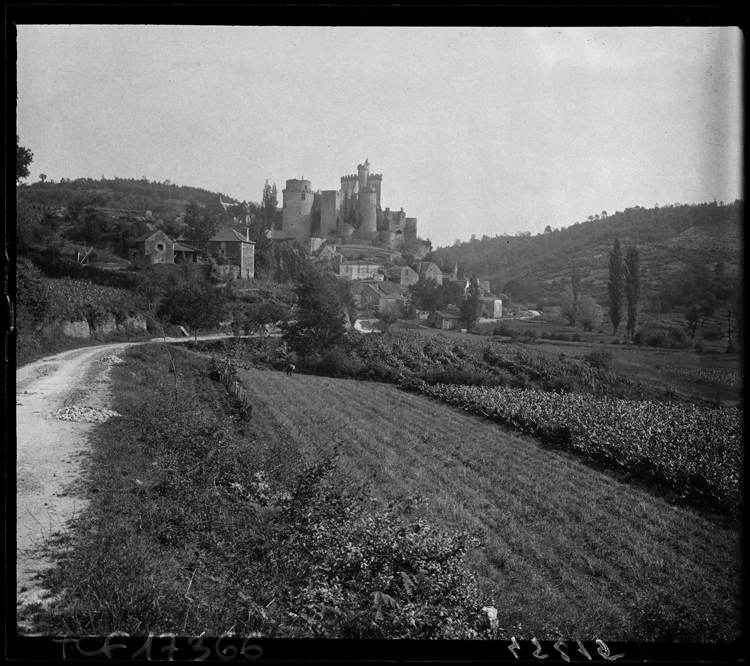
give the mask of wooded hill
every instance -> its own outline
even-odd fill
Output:
[[[240,203],[233,198],[223,194],[196,187],[175,185],[169,181],[153,182],[145,179],[117,178],[109,179],[80,178],[72,180],[65,177],[58,182],[42,180],[32,184],[19,186],[19,192],[27,200],[55,208],[67,208],[73,206],[93,206],[136,211],[140,213],[151,211],[154,216],[164,219],[172,219],[184,211],[189,200],[202,205],[218,205],[219,197],[227,203]]]
[[[687,271],[701,267],[712,271],[719,262],[729,277],[739,278],[742,262],[742,232],[744,201],[739,199],[731,203],[676,204],[648,209],[639,206],[609,215],[605,212],[565,228],[552,230],[533,236],[529,234],[487,236],[435,250],[429,258],[449,272],[457,262],[459,272],[490,281],[493,292],[509,293],[516,300],[535,301],[558,298],[574,268],[578,268],[582,277],[581,290],[590,294],[603,306],[607,305],[608,258],[615,239],[619,239],[622,246],[635,245],[640,251],[643,294],[647,298]]]

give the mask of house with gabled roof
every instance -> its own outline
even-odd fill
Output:
[[[416,265],[416,272],[420,278],[435,280],[438,284],[442,284],[443,278],[443,273],[435,263],[431,262],[418,262]]]
[[[250,279],[254,277],[254,259],[255,243],[249,239],[249,230],[244,237],[234,229],[223,228],[208,240],[208,255],[217,259],[223,259],[227,263],[239,267],[239,279]]]
[[[382,271],[386,281],[405,286],[416,284],[419,279],[418,273],[408,266],[393,266]]]
[[[150,230],[135,239],[135,249],[131,249],[131,261],[134,266],[146,267],[155,264],[174,263],[174,242],[162,230]]]
[[[444,330],[458,330],[462,328],[464,323],[460,312],[451,310],[444,310],[431,313],[427,320],[428,326],[434,327]]]

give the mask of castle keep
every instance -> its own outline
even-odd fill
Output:
[[[302,179],[287,180],[283,191],[282,230],[271,233],[270,237],[302,240],[310,238],[328,239],[340,243],[356,243],[396,250],[406,242],[417,240],[417,218],[406,218],[403,208],[397,212],[381,208],[381,196],[382,174],[370,174],[370,162],[366,159],[364,163],[357,166],[357,175],[342,176],[340,190],[311,191],[311,181]]]

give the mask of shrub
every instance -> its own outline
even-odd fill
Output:
[[[607,349],[603,349],[599,350],[596,350],[587,354],[582,359],[593,368],[607,370],[609,369],[613,360],[613,355],[611,351]]]
[[[575,342],[579,342],[581,341],[581,337],[580,334],[575,333],[570,336],[571,341]]]

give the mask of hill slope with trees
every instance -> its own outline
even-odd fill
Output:
[[[737,200],[729,204],[715,202],[689,205],[677,204],[648,209],[639,206],[609,215],[605,211],[566,228],[554,229],[548,226],[544,233],[534,236],[530,234],[487,236],[435,250],[429,258],[448,271],[457,263],[460,272],[490,281],[494,293],[509,293],[512,298],[533,303],[557,297],[564,288],[573,268],[579,268],[582,280],[581,289],[608,306],[608,269],[609,253],[616,238],[623,247],[632,246],[639,248],[644,298],[654,298],[665,286],[681,280],[684,273],[723,264],[722,271],[737,278],[740,274],[744,201]]]

